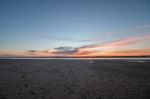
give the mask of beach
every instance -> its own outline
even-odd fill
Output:
[[[0,99],[150,99],[150,61],[138,61],[130,60],[132,61],[122,60],[89,60],[73,60],[45,59],[0,59]]]

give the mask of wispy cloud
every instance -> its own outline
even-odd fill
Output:
[[[75,49],[73,47],[63,46],[65,47],[61,47],[53,48],[59,51],[67,51]]]
[[[72,42],[79,42],[81,40],[70,38],[55,37],[46,35],[42,35],[39,37],[42,37],[48,40],[61,41],[66,41],[69,42],[67,41]]]
[[[77,55],[85,55],[87,54],[84,54],[88,52],[90,56],[90,53],[92,56],[94,52],[94,55],[101,55],[102,53],[107,54],[107,53],[111,54],[110,53],[118,51],[120,49],[124,49],[124,47],[131,45],[137,44],[142,42],[146,41],[150,42],[150,35],[144,35],[146,36],[142,36],[138,37],[138,36],[127,38],[122,39],[118,40],[112,41],[101,43],[93,44],[79,47],[78,50],[78,52],[74,54]]]
[[[95,36],[92,37],[87,39],[79,40],[82,42],[97,42],[102,39],[105,38],[107,38],[111,36],[111,37],[115,36],[118,37],[116,36],[121,36],[122,34],[122,36],[130,38],[132,35],[134,37],[136,35],[141,36],[141,34],[145,34],[146,35],[150,34],[150,32],[148,31],[144,31],[144,33],[138,32],[141,31],[146,30],[146,29],[150,30],[150,24],[143,24],[141,25],[131,26],[127,28],[125,28],[119,31],[104,32],[99,33],[95,33]]]
[[[134,55],[150,55],[150,51],[148,49],[150,49],[150,47],[149,45],[147,49],[132,49],[133,50],[129,49],[125,49],[125,47],[131,45],[138,44],[142,42],[146,41],[150,42],[150,35],[145,35],[141,36],[136,36],[128,38],[125,38],[117,40],[107,42],[92,44],[83,46],[76,48],[69,47],[67,46],[63,47],[59,47],[55,48],[52,50],[45,50],[41,51],[33,50],[27,50],[28,54],[38,56],[113,56],[117,55],[115,56],[121,55],[125,56],[129,55],[127,56]]]
[[[125,30],[127,31],[131,31],[143,29],[148,28],[150,28],[150,24],[142,24],[144,25],[140,25],[128,28],[128,29]]]
[[[26,53],[27,55],[32,56],[51,56],[53,51],[50,49],[46,50],[27,50]]]
[[[122,46],[135,44],[146,40],[150,40],[150,35],[146,35],[144,36],[139,36],[141,37],[137,36],[128,38],[125,38],[117,40],[106,42],[94,44],[83,46],[79,48],[93,48],[98,47],[111,46],[117,46],[115,47],[120,46]]]
[[[143,42],[149,42],[150,44],[150,35],[143,35],[139,36],[135,36],[126,38],[121,38],[123,39],[116,40],[105,42],[93,44],[89,44],[89,45],[82,46],[75,48],[68,46],[61,46],[53,49],[39,50],[27,50],[24,54],[20,54],[21,55],[26,56],[24,55],[31,57],[29,56],[40,57],[58,56],[131,56],[146,55],[150,55],[150,45],[146,45],[148,46],[145,48],[140,47],[137,49],[133,47],[134,48],[130,48],[130,46],[142,43]],[[16,56],[18,55],[19,57],[19,54],[9,54],[5,56],[13,56],[12,55]],[[139,46],[141,46],[140,44]],[[6,55],[2,55],[4,56]]]

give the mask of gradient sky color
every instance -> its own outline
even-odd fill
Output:
[[[150,0],[0,0],[0,57],[34,56],[129,56],[150,55]]]

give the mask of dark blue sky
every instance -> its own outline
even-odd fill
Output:
[[[1,44],[0,50],[22,50],[20,51],[31,49],[41,50],[63,46],[79,47],[85,45],[96,43],[105,42],[132,36],[133,35],[150,34],[150,28],[149,30],[150,20],[150,0],[0,0],[0,46]]]

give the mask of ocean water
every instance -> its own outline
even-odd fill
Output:
[[[20,60],[25,59],[29,59],[38,60],[36,59],[45,60],[94,60],[92,61],[101,60],[122,60],[130,62],[150,62],[150,58],[0,58],[1,59],[20,59],[18,60],[22,59]]]

